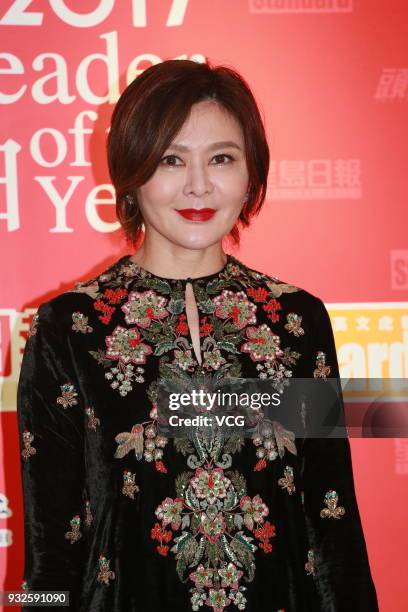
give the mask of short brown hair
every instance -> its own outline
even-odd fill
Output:
[[[239,243],[238,224],[248,226],[251,218],[258,213],[265,199],[269,166],[269,150],[264,127],[256,102],[248,84],[238,72],[227,66],[211,66],[208,60],[204,63],[188,60],[169,59],[147,68],[125,88],[113,111],[107,141],[107,152],[110,177],[116,192],[116,213],[128,243],[136,245],[141,237],[143,219],[137,201],[135,190],[146,182],[154,173],[164,153],[184,123],[193,104],[206,100],[215,100],[234,116],[241,126],[244,136],[246,160],[249,176],[248,197],[230,234],[235,244]]]

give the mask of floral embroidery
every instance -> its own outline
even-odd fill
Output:
[[[331,518],[338,519],[345,514],[345,508],[342,506],[337,506],[338,500],[338,493],[334,490],[329,490],[325,495],[324,503],[325,503],[327,507],[321,510],[320,513],[321,518]]]
[[[326,354],[322,351],[318,351],[316,358],[316,364],[317,368],[314,370],[313,375],[316,378],[321,378],[325,379],[330,374],[331,368],[330,366],[326,365]]]
[[[256,305],[250,302],[244,292],[240,291],[235,293],[229,290],[223,290],[221,294],[212,299],[216,307],[215,310],[215,315],[222,319],[232,319],[234,325],[237,329],[241,329],[248,325],[256,322],[256,318],[255,313],[257,308]]]
[[[290,495],[296,490],[295,488],[294,481],[293,468],[290,466],[286,466],[284,469],[284,476],[279,479],[278,478],[278,483],[282,488],[287,490]]]
[[[79,395],[76,391],[75,387],[70,381],[60,386],[61,392],[62,390],[62,395],[57,398],[57,403],[62,405],[64,409],[78,404],[76,397]]]
[[[111,336],[105,338],[107,349],[106,354],[101,351],[90,351],[91,355],[100,363],[107,367],[117,360],[117,367],[111,367],[109,371],[105,373],[105,378],[113,381],[110,386],[114,389],[118,389],[121,396],[126,396],[132,389],[132,382],[143,383],[145,378],[143,376],[144,370],[140,365],[135,369],[133,364],[145,364],[147,355],[152,354],[152,347],[142,342],[140,333],[137,328],[128,329],[117,325]]]
[[[263,310],[267,313],[267,317],[274,323],[280,320],[280,316],[277,313],[278,310],[282,310],[282,307],[280,303],[274,298],[270,299],[267,303],[263,305]]]
[[[24,429],[23,434],[23,443],[24,447],[22,451],[21,450],[21,454],[24,460],[27,461],[30,457],[31,456],[36,454],[36,448],[32,446],[31,447],[31,442],[33,442],[34,438],[33,434],[26,429]]]
[[[89,528],[93,521],[93,516],[92,516],[90,500],[86,500],[85,505],[85,525]]]
[[[203,344],[203,355],[204,357],[203,368],[213,369],[214,370],[219,370],[220,366],[226,363],[226,360],[223,358],[219,349],[208,350],[208,351],[204,350],[208,345],[205,340]]]
[[[156,469],[161,472],[166,473],[166,468],[161,460],[163,456],[163,448],[168,443],[168,439],[163,436],[157,435],[157,429],[154,422],[147,422],[148,424],[144,427],[145,424],[137,424],[133,426],[130,432],[122,432],[116,435],[115,440],[118,444],[117,448],[114,455],[115,458],[122,458],[132,450],[135,451],[136,460],[141,460],[144,455],[146,461],[150,462],[154,460]],[[154,411],[158,410],[154,405]],[[156,418],[156,411],[154,413]]]
[[[291,293],[295,292],[300,291],[300,288],[290,284],[279,282],[274,282],[279,280],[275,278],[274,280],[266,280],[265,283],[269,288],[271,293],[275,298],[279,298],[285,293]]]
[[[172,531],[165,530],[159,523],[155,523],[155,526],[151,530],[151,539],[159,541],[159,545],[156,546],[156,550],[163,556],[167,556],[168,551],[170,547],[166,544],[171,541],[173,537]]]
[[[252,531],[254,528],[254,521],[257,523],[264,522],[262,518],[269,514],[269,510],[262,500],[258,494],[252,499],[248,496],[242,497],[240,501],[240,506],[244,513],[244,519],[243,521],[247,528]]]
[[[258,363],[256,367],[259,372],[258,376],[262,379],[272,379],[273,385],[278,391],[282,392],[284,387],[289,384],[288,378],[292,377],[292,372],[287,366],[292,365],[300,357],[300,353],[295,351],[291,351],[289,347],[284,350],[280,349],[280,337],[274,334],[267,324],[263,324],[257,327],[250,327],[246,328],[246,335],[250,339],[241,346],[241,351],[249,353],[252,360],[256,362],[264,361],[264,364]]]
[[[308,550],[308,560],[305,564],[305,569],[308,575],[316,575],[316,571],[314,553],[312,549]]]
[[[82,534],[80,530],[80,526],[81,520],[79,515],[76,515],[70,520],[71,530],[66,532],[65,534],[65,538],[69,540],[70,540],[71,545],[72,544],[77,541],[82,537]]]
[[[168,497],[163,500],[162,504],[157,507],[155,513],[158,518],[162,521],[163,526],[170,524],[173,530],[177,530],[181,523],[181,512],[183,508],[183,498],[178,498],[172,499]]]
[[[145,449],[144,456],[147,461],[152,461],[153,459],[157,462],[158,460],[162,459],[164,453],[163,449],[167,444],[169,440],[165,437],[157,434],[156,426],[153,422],[145,427],[145,434],[146,438],[145,443]]]
[[[118,444],[118,447],[115,452],[115,458],[122,458],[133,449],[137,459],[140,460],[143,454],[143,433],[144,429],[142,424],[137,424],[132,427],[131,432],[123,432],[116,435],[115,440]]]
[[[113,580],[115,577],[115,572],[109,569],[110,562],[101,552],[99,559],[99,571],[97,575],[97,581],[106,585],[109,585],[109,580]]]
[[[139,486],[135,482],[136,475],[128,470],[124,470],[123,475],[123,483],[122,492],[124,495],[134,499],[134,493],[140,491]]]
[[[253,444],[257,447],[256,454],[259,460],[255,466],[253,471],[261,471],[267,467],[267,461],[272,461],[276,459],[278,455],[282,458],[286,449],[293,454],[297,456],[297,450],[294,442],[295,438],[295,434],[285,429],[279,422],[269,420],[264,418],[257,424],[257,431],[252,437]]]
[[[80,332],[85,334],[90,333],[94,330],[88,323],[89,318],[79,311],[75,311],[72,315],[73,324],[72,329],[76,332]]]
[[[143,383],[145,379],[143,378],[144,370],[140,365],[135,370],[132,364],[128,364],[124,367],[112,367],[109,372],[105,373],[105,379],[112,380],[111,387],[119,390],[120,395],[124,396],[133,389],[132,384],[133,378],[138,383]]]
[[[283,392],[285,386],[289,385],[289,379],[292,375],[291,370],[285,368],[285,365],[281,364],[277,364],[269,361],[265,361],[267,362],[257,364],[256,368],[259,372],[258,376],[262,379],[272,379],[274,382],[274,386],[279,392]],[[293,361],[296,359],[292,356],[300,355],[293,351],[289,360]]]
[[[262,309],[267,313],[267,317],[274,323],[278,322],[280,317],[279,318],[278,310],[282,310],[282,305],[274,298],[266,300],[270,297],[270,292],[263,287],[250,287],[247,292],[249,296],[253,298],[257,302],[264,302]]]
[[[75,283],[74,288],[70,289],[70,292],[79,293],[85,293],[95,300],[96,300],[99,294],[99,285],[98,281],[93,279],[88,279],[90,280]]]
[[[241,351],[249,353],[253,361],[262,361],[267,360],[272,361],[281,353],[279,336],[273,334],[272,330],[265,323],[257,327],[248,327],[246,330],[246,335],[250,339],[241,346]]]
[[[129,363],[140,364],[145,364],[147,355],[151,354],[152,350],[151,346],[144,344],[141,340],[141,336],[137,328],[127,329],[117,325],[111,336],[106,337],[106,343],[107,347],[106,356],[108,359],[117,360],[124,365]]]
[[[229,479],[225,477],[222,469],[218,468],[214,468],[210,473],[202,468],[197,468],[196,475],[190,482],[194,490],[197,497],[201,499],[206,499],[210,503],[215,503],[218,498],[224,498],[227,494],[227,489],[231,483]]]
[[[94,302],[94,309],[103,313],[97,317],[106,325],[111,321],[112,316],[116,310],[115,306],[121,302],[123,298],[128,294],[127,290],[122,288],[112,289],[108,288]]]
[[[297,337],[304,335],[304,330],[301,326],[302,316],[292,312],[287,314],[287,322],[284,327],[291,333],[292,333]]]
[[[181,350],[174,350],[174,358],[173,363],[178,366],[184,370],[189,371],[193,370],[196,363],[195,359],[192,356],[192,351],[190,350],[185,351]]]
[[[245,608],[244,586],[239,586],[240,579],[244,577],[246,581],[252,581],[255,571],[254,554],[258,547],[253,542],[254,538],[259,541],[259,546],[266,555],[272,552],[271,538],[275,536],[275,526],[265,520],[269,513],[269,509],[258,494],[252,498],[246,494],[246,479],[237,471],[226,472],[222,466],[230,465],[231,459],[227,451],[234,452],[239,448],[229,438],[225,443],[221,431],[212,431],[204,446],[203,434],[196,430],[191,438],[199,456],[190,453],[187,463],[192,467],[196,465],[194,472],[184,472],[176,478],[177,497],[173,498],[166,497],[156,509],[156,515],[159,520],[151,530],[151,538],[159,543],[156,548],[160,555],[167,556],[169,550],[174,553],[177,561],[177,571],[181,580],[185,580],[185,573],[195,586],[190,589],[193,610],[205,604],[209,607],[221,612],[232,603],[239,602],[241,609]],[[193,449],[188,443],[184,447],[185,453]],[[172,533],[179,530],[181,534],[176,537]],[[244,526],[253,536],[245,534]],[[170,550],[169,544],[173,539],[174,543]]]
[[[28,332],[28,336],[29,338],[35,335],[37,331],[39,323],[39,317],[38,313],[35,313],[33,316]]]
[[[125,319],[128,324],[136,324],[143,328],[148,328],[151,324],[153,320],[159,320],[168,317],[169,313],[165,307],[168,301],[166,298],[158,296],[152,289],[144,292],[138,292],[134,291],[129,294],[127,302],[121,307],[125,315]]]
[[[85,412],[88,417],[88,428],[93,429],[95,432],[98,425],[99,427],[100,423],[100,419],[99,418],[95,416],[94,409],[91,407],[87,407]]]
[[[186,317],[184,289],[182,281],[160,279],[139,267],[130,260],[130,256],[126,256],[94,280],[97,297],[93,306],[105,313],[101,320],[106,324],[110,321],[113,313],[119,303],[127,324],[138,325],[130,329],[118,325],[105,340],[108,350],[88,351],[107,371],[104,376],[123,397],[133,390],[133,382],[144,383],[144,371],[141,367],[150,355],[161,357],[172,350],[171,365],[175,368],[191,374],[199,364],[194,353]],[[205,283],[200,279],[193,285],[198,309],[203,315],[199,320],[199,334],[205,339],[201,348],[203,357],[201,369],[238,376],[240,369],[239,352],[248,352],[256,365],[259,377],[272,379],[275,387],[281,390],[287,384],[300,353],[280,346],[280,339],[265,323],[257,328],[247,328],[250,324],[256,322],[257,303],[261,304],[266,316],[273,321],[279,320],[276,311],[283,309],[275,296],[300,289],[281,283],[274,277],[271,285],[271,278],[244,266],[230,255],[229,262],[217,277]],[[102,291],[97,283],[108,281],[111,289]],[[254,281],[267,286],[254,286]],[[133,291],[126,289],[133,282]],[[241,290],[232,291],[233,287]]]

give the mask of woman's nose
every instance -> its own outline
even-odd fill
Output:
[[[187,168],[186,181],[186,187],[189,192],[193,192],[198,196],[202,195],[207,192],[211,191],[211,182],[209,174],[209,170],[204,162],[197,162],[192,164]]]

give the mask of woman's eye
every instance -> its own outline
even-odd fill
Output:
[[[221,158],[226,158],[231,161],[233,160],[232,156],[225,154],[219,154],[214,157],[214,159]],[[216,162],[219,163],[223,163],[221,162]]]
[[[175,160],[181,159],[174,155],[167,155],[161,159],[161,165],[175,166],[180,164],[175,163]],[[233,157],[231,155],[223,154],[219,154],[215,156],[214,155],[213,160],[219,160],[215,162],[217,166],[217,164],[226,165],[222,158],[225,158],[230,161],[233,161]]]
[[[166,156],[161,159],[161,163],[164,165],[168,165],[171,166],[176,165],[178,164],[170,163],[165,163],[167,159],[168,160],[174,160],[178,159],[177,156],[173,155],[169,155],[167,156]]]

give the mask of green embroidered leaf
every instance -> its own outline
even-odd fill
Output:
[[[238,503],[239,499],[235,490],[231,486],[228,491],[227,495],[224,501],[224,509],[228,511],[236,507]]]
[[[238,344],[242,341],[243,337],[243,334],[241,333],[237,333],[235,330],[235,333],[226,335],[224,337],[224,341],[230,342],[234,344],[234,345]]]
[[[198,545],[195,556],[191,564],[191,568],[195,566],[199,563],[203,556],[205,549],[205,538],[206,537],[202,536]]]
[[[241,516],[239,515],[233,514],[229,512],[225,514],[225,518],[227,526],[227,530],[230,531],[234,528],[234,517],[237,516]]]
[[[185,456],[189,454],[193,453],[194,449],[192,444],[190,440],[186,437],[178,437],[174,439],[174,445],[177,451],[181,453]]]
[[[198,307],[201,312],[205,314],[210,314],[214,312],[215,310],[215,304],[210,300],[206,300],[204,301],[196,303]]]
[[[237,333],[237,329],[235,325],[233,323],[227,322],[224,326],[224,330],[225,332],[229,332],[232,334]]]
[[[167,308],[172,314],[176,315],[180,314],[183,310],[184,304],[184,300],[182,299],[171,299],[168,304]]]
[[[159,371],[160,377],[171,382],[177,382],[191,384],[191,379],[186,371],[185,371],[180,368],[175,364],[165,362],[164,360],[169,358],[168,356],[164,356],[159,364]]]
[[[223,322],[219,319],[215,317],[214,319],[213,317],[212,323],[214,326],[213,336],[217,339],[219,339],[223,340],[224,338],[224,326]]]
[[[183,472],[176,477],[175,482],[175,486],[177,494],[179,497],[183,497],[184,495],[185,490],[191,477],[191,473],[187,472]]]
[[[208,557],[211,566],[216,567],[218,566],[218,563],[220,559],[220,557],[217,544],[207,541],[206,544],[206,553]]]
[[[253,551],[254,553],[257,547],[247,542],[245,537],[242,532],[238,532],[231,541],[230,544],[231,549],[236,555],[242,564],[248,569],[250,568],[254,560]]]
[[[142,335],[144,340],[152,344],[156,344],[160,339],[165,339],[167,338],[160,333],[154,333],[150,330],[143,330]]]
[[[236,433],[233,433],[229,438],[226,443],[224,447],[225,452],[232,454],[237,453],[235,452],[240,452],[245,443],[244,438],[240,435]]]
[[[194,292],[197,305],[201,302],[204,302],[209,300],[208,296],[204,288],[200,285],[196,284]]]
[[[185,583],[185,580],[183,580],[184,574],[187,568],[184,556],[180,556],[177,561],[176,568],[177,573],[179,577],[182,582],[184,581]]]
[[[224,552],[232,562],[238,565],[240,565],[239,561],[237,557],[234,553],[227,540],[224,534],[220,537],[220,542],[222,546]]]
[[[152,381],[147,391],[147,395],[150,401],[153,403],[157,402],[158,396],[157,381]]]
[[[108,367],[113,361],[107,358],[106,359],[105,353],[102,349],[98,349],[98,351],[88,351],[92,356],[94,358],[97,360],[98,364],[102,364],[104,367]]]
[[[171,549],[171,551],[176,553],[176,557],[177,561],[176,568],[178,574],[181,580],[183,581],[184,574],[188,565],[194,557],[197,547],[197,545],[191,533],[183,532],[181,536],[175,538],[176,543]]]
[[[165,293],[169,294],[171,292],[171,288],[170,284],[165,281],[163,281],[159,279],[152,278],[150,279],[146,279],[144,285],[159,292]]]
[[[158,321],[151,320],[148,330],[144,330],[145,334],[147,332],[161,333],[164,327],[163,323]]]
[[[246,568],[248,573],[248,582],[250,582],[254,579],[256,566],[255,567],[255,563],[253,561],[249,561],[249,562]]]
[[[243,525],[243,519],[242,515],[238,514],[235,514],[234,517],[234,522],[235,526],[239,529],[241,529]]]
[[[177,553],[181,551],[184,547],[188,541],[189,539],[193,537],[191,533],[187,532],[183,532],[180,536],[176,537],[174,540],[176,544],[173,546],[172,550]]]
[[[220,341],[218,341],[217,344],[217,348],[223,349],[229,352],[238,354],[241,352],[237,350],[232,342]]]
[[[200,506],[199,502],[193,491],[191,487],[186,490],[185,499],[186,503],[191,509],[195,510],[199,510]]]
[[[214,374],[213,377],[213,386],[216,387],[222,383],[227,379],[232,377],[231,373],[233,368],[233,364],[229,362],[224,363],[226,364],[222,364]],[[231,355],[228,357],[235,360],[237,358]]]
[[[193,536],[187,543],[183,551],[185,561],[186,565],[191,565],[195,558],[198,549],[198,545],[197,542]]]
[[[200,519],[200,514],[196,513],[195,512],[192,516],[191,523],[191,530],[195,533],[196,533],[200,525],[201,520]]]
[[[210,281],[207,285],[207,291],[209,294],[213,294],[217,293],[221,291],[223,287],[227,287],[229,285],[222,279],[216,279],[212,281]]]
[[[240,363],[237,359],[236,357],[233,357],[234,360],[236,360],[231,366],[229,372],[229,376],[233,378],[238,378],[241,376],[242,368]]]
[[[240,497],[247,494],[247,490],[245,477],[241,473],[236,470],[226,472],[227,477],[230,479],[235,489]]]
[[[159,356],[164,355],[162,354],[166,352],[173,349],[174,347],[174,343],[170,341],[163,341],[157,343],[154,351],[154,355]]]
[[[235,535],[233,539],[234,544],[235,542],[237,543],[237,547],[242,546],[243,548],[244,549],[248,551],[255,552],[257,548],[258,547],[250,542],[255,538],[248,536],[246,536],[242,531],[238,531]]]
[[[181,529],[185,529],[189,527],[190,523],[190,515],[188,514],[184,514],[182,518],[181,527]]]

